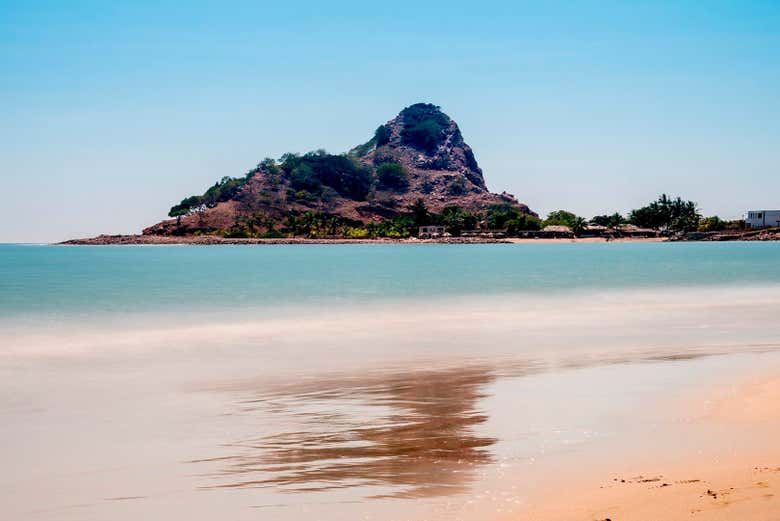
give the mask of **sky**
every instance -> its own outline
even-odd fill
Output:
[[[780,1],[483,1],[239,2],[165,1],[0,1],[0,242],[47,242],[106,233],[134,233],[166,217],[169,208],[185,196],[202,192],[223,175],[240,176],[264,158],[322,148],[337,154],[367,140],[378,125],[394,117],[403,107],[420,101],[437,104],[456,121],[475,154],[491,191],[508,191],[540,214],[563,208],[587,217],[639,207],[664,192],[697,201],[704,214],[736,219],[749,209],[780,208]]]

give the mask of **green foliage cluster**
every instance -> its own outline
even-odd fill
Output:
[[[445,130],[449,124],[449,120],[435,104],[419,103],[410,106],[401,111],[404,124],[401,134],[402,143],[427,152],[433,151],[442,142]]]
[[[700,219],[697,231],[702,232],[729,231],[739,231],[745,229],[745,220],[731,220],[733,221],[724,220],[717,216],[711,216]]]
[[[374,136],[374,141],[377,147],[385,145],[389,142],[391,136],[391,132],[390,128],[386,125],[380,125],[376,130]]]
[[[358,200],[364,200],[370,189],[372,182],[372,176],[370,170],[359,165],[349,157],[345,155],[331,155],[322,150],[300,156],[295,154],[285,154],[281,160],[281,168],[290,181],[292,189],[296,191],[304,191],[314,194],[322,194],[324,186],[331,188],[343,196]]]
[[[402,215],[391,219],[386,219],[377,223],[370,223],[365,226],[365,230],[369,237],[385,237],[395,239],[407,238],[416,233],[417,229],[415,225],[413,217],[406,215]]]
[[[571,212],[564,210],[557,210],[549,213],[547,217],[543,222],[543,226],[566,226],[571,228],[575,223],[578,216]]]
[[[301,215],[293,213],[288,214],[281,227],[281,232],[289,236],[301,236],[309,238],[315,238],[341,236],[345,236],[353,223],[341,218],[323,213],[307,212]]]
[[[702,232],[720,231],[725,229],[727,223],[721,219],[717,216],[712,216],[710,217],[702,218],[699,222],[697,229],[697,231]]]
[[[637,226],[642,227],[680,232],[689,232],[697,229],[701,218],[696,203],[692,201],[684,201],[679,197],[672,199],[663,193],[659,198],[648,205],[631,211],[628,221]]]
[[[598,215],[590,219],[592,223],[613,228],[629,223],[640,227],[672,232],[710,232],[726,230],[737,230],[744,229],[744,221],[726,221],[717,216],[702,217],[695,202],[683,200],[679,197],[673,198],[663,194],[654,201],[645,206],[631,211],[627,219],[617,212],[611,215]]]
[[[383,189],[399,191],[403,191],[407,189],[409,185],[409,181],[407,172],[401,164],[396,162],[386,162],[379,165],[376,170],[376,176],[378,188]]]
[[[217,230],[210,233],[232,238],[258,238],[303,237],[311,238],[342,237],[357,239],[385,237],[399,239],[417,235],[419,227],[430,225],[440,225],[445,227],[446,231],[454,236],[459,236],[464,231],[478,228],[480,223],[484,218],[494,228],[507,230],[510,235],[525,230],[538,230],[541,222],[534,217],[526,215],[507,204],[495,205],[489,208],[485,214],[469,212],[457,206],[445,207],[440,214],[431,213],[422,199],[417,199],[407,210],[395,217],[362,225],[355,222],[326,213],[308,212],[304,213],[290,212],[281,220],[272,218],[260,212],[237,216],[233,226],[228,230]]]
[[[489,228],[494,229],[506,229],[508,234],[512,235],[520,231],[539,230],[541,227],[541,221],[537,218],[523,213],[509,204],[498,204],[489,206],[486,213],[485,219]]]
[[[479,222],[479,216],[465,211],[461,208],[457,206],[448,206],[443,209],[438,219],[439,224],[445,226],[446,231],[454,236],[460,236],[464,230],[472,230],[476,228]]]
[[[397,238],[407,238],[417,234],[419,227],[435,224],[441,224],[447,226],[448,223],[457,225],[457,219],[461,218],[468,222],[477,223],[476,217],[469,221],[469,214],[456,207],[447,208],[441,215],[434,214],[430,212],[422,199],[417,199],[405,212],[396,217],[349,230],[346,236],[354,238],[374,238],[378,237]]]
[[[272,218],[261,212],[255,212],[253,213],[241,213],[236,216],[233,226],[224,234],[225,237],[234,238],[247,238],[251,237],[272,238],[278,233],[275,229],[275,223]]]
[[[543,222],[542,226],[567,226],[575,235],[579,235],[586,230],[587,222],[584,218],[565,210],[552,211]]]
[[[254,169],[248,173],[245,177],[238,178],[234,178],[226,176],[212,186],[202,195],[197,195],[188,197],[182,200],[179,204],[172,207],[169,212],[169,217],[176,217],[185,215],[194,209],[203,205],[211,207],[222,201],[226,201],[235,196],[246,183],[258,170]]]
[[[281,175],[282,171],[275,159],[267,157],[260,162],[257,166],[256,170],[257,172],[264,171],[270,176],[275,178]]]
[[[610,215],[598,215],[593,217],[590,222],[597,225],[604,226],[610,228],[616,228],[621,225],[626,223],[626,219],[618,212],[616,212]]]

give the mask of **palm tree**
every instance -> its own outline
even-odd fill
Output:
[[[583,217],[576,216],[571,223],[571,228],[572,232],[575,236],[579,236],[583,232],[585,231],[587,222]]]

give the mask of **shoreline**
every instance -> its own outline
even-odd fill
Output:
[[[641,237],[625,237],[607,240],[603,237],[559,238],[504,238],[450,237],[426,239],[391,239],[387,238],[367,239],[342,239],[338,238],[326,239],[292,238],[265,239],[259,238],[226,238],[215,236],[178,236],[142,235],[101,235],[96,237],[70,240],[54,243],[56,245],[272,245],[357,244],[403,244],[407,245],[422,244],[546,244],[579,243],[636,242],[669,242],[668,237],[655,237],[651,238]]]
[[[210,235],[190,236],[144,235],[100,235],[89,238],[74,239],[53,243],[55,245],[209,245],[297,245],[370,244],[537,244],[651,242],[765,242],[780,241],[780,232],[750,232],[737,235],[692,234],[684,237],[659,236],[653,237],[588,237],[566,238],[494,237],[445,237],[421,239],[413,237],[404,239],[377,238],[373,239],[319,238],[288,237],[284,238],[228,238]]]

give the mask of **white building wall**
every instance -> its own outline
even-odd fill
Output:
[[[780,226],[780,210],[753,210],[747,212],[745,220],[747,228],[752,228],[776,227]]]

